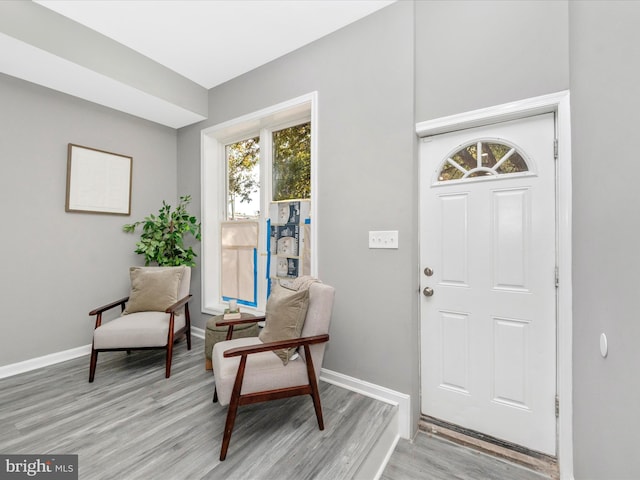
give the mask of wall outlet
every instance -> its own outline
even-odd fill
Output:
[[[369,231],[369,249],[398,249],[398,231]]]

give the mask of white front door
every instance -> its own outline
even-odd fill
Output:
[[[421,408],[423,414],[547,454],[556,455],[556,273],[554,115],[548,114],[424,138],[420,144],[421,296]]]

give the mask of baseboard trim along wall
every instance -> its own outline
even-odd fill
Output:
[[[197,338],[205,339],[205,330],[197,327],[192,326],[191,328],[191,332],[192,336],[199,337]]]
[[[322,368],[320,375],[320,379],[327,382],[341,387],[390,404],[398,406],[398,433],[401,438],[407,439],[411,439],[410,410],[410,396],[396,391],[336,372]]]
[[[51,354],[4,366],[0,366],[0,379],[27,372],[33,370],[80,357],[91,353],[91,344]],[[203,339],[205,338],[205,332],[203,328],[191,327],[193,336]]]
[[[55,353],[0,367],[0,379],[27,372],[33,370],[80,357],[91,353],[91,344]]]
[[[381,434],[377,441],[359,468],[353,478],[358,479],[364,479],[379,480],[381,477],[394,451],[399,440],[399,436],[397,432],[397,418],[399,414],[397,408],[394,412],[394,417]]]

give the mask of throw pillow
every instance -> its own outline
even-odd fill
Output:
[[[145,311],[164,311],[178,300],[178,293],[185,267],[130,267],[131,288],[130,295],[123,314]]]
[[[300,338],[309,303],[309,293],[308,289],[300,291],[291,290],[281,286],[274,280],[272,290],[266,305],[265,318],[265,326],[259,334],[259,338],[263,343]],[[287,365],[292,355],[296,352],[297,348],[290,348],[273,351],[282,360],[283,364]]]

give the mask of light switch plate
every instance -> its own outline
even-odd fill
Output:
[[[369,231],[369,249],[398,249],[398,231]]]

